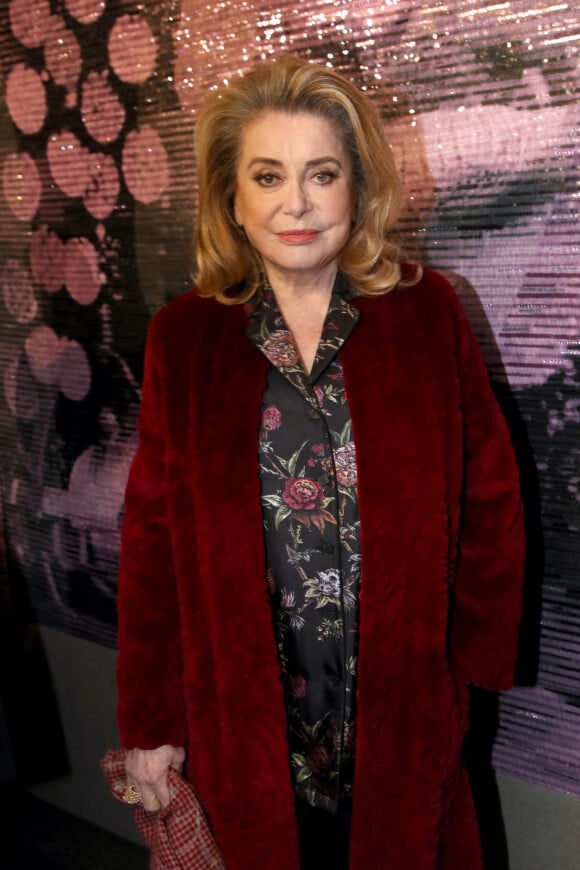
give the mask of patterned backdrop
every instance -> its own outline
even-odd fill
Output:
[[[410,254],[446,273],[455,285],[479,337],[486,361],[511,425],[523,473],[531,542],[519,685],[501,699],[494,761],[500,769],[580,795],[580,581],[579,577],[580,381],[578,194],[578,54],[580,15],[574,3],[527,0],[494,3],[391,0],[373,5],[359,0],[284,0],[272,6],[253,0],[134,3],[129,0],[13,0],[0,3],[0,151],[2,207],[0,211],[0,434],[3,543],[9,592],[17,607],[40,622],[109,645],[114,645],[116,572],[123,491],[133,449],[144,340],[151,314],[188,285],[192,264],[191,238],[195,217],[195,177],[191,143],[197,108],[205,91],[259,61],[286,50],[338,68],[368,92],[380,110],[406,187],[401,239]]]

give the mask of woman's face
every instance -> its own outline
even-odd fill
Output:
[[[290,114],[271,111],[250,124],[243,131],[237,172],[234,205],[235,220],[244,230],[249,241],[261,257],[270,283],[276,290],[276,283],[281,281],[295,285],[331,280],[336,271],[338,255],[348,240],[354,212],[354,198],[352,161],[330,122],[318,116],[306,113]]]

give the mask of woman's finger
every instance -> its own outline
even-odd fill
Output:
[[[163,805],[161,800],[156,792],[150,788],[144,787],[142,790],[142,805],[145,810],[149,812],[156,812],[160,810]]]
[[[166,776],[163,781],[159,782],[156,787],[156,794],[159,800],[161,807],[165,807],[169,805],[170,801],[170,797],[168,783]]]

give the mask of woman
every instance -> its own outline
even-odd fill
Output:
[[[451,287],[437,273],[399,265],[397,246],[389,239],[400,207],[399,183],[379,117],[366,97],[333,70],[287,57],[259,67],[208,96],[196,126],[199,189],[197,290],[175,300],[153,319],[148,342],[138,449],[127,488],[119,596],[119,721],[122,741],[130,751],[127,772],[151,812],[168,802],[166,770],[186,763],[228,868],[474,869],[481,866],[477,829],[461,752],[467,721],[467,683],[498,691],[509,687],[514,666],[522,575],[523,541],[517,474],[506,428],[492,395],[475,340]]]

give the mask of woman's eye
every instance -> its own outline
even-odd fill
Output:
[[[278,178],[274,174],[268,173],[264,173],[256,176],[256,180],[261,186],[268,187],[273,186],[277,182]]]
[[[335,172],[328,170],[319,170],[314,177],[315,181],[320,184],[328,184],[334,180],[337,176]]]

